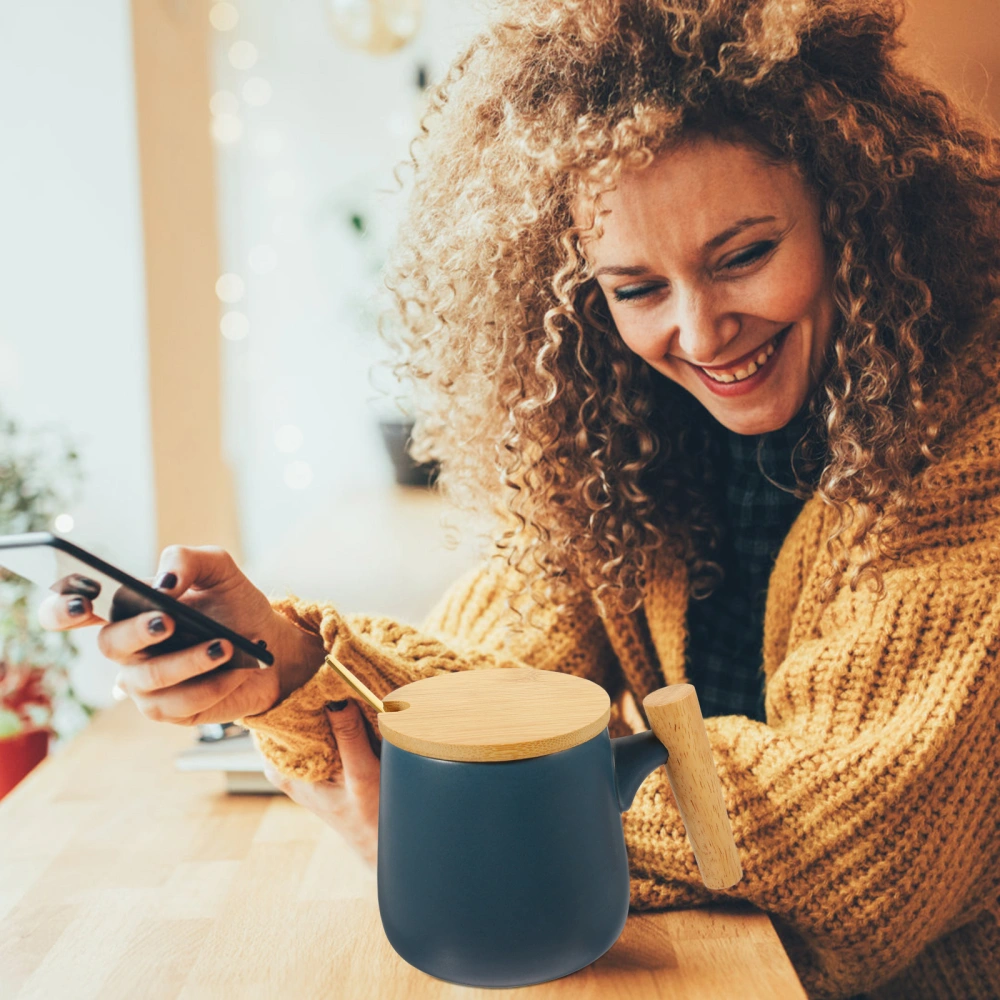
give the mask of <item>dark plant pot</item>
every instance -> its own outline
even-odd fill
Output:
[[[379,425],[383,440],[393,464],[396,482],[401,485],[426,487],[431,484],[438,470],[437,462],[418,463],[410,456],[408,448],[413,428],[413,421],[380,420]]]
[[[14,735],[0,739],[0,799],[7,795],[29,772],[47,756],[50,734],[48,729],[36,728],[23,731]]]

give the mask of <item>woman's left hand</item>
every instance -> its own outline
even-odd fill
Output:
[[[339,711],[326,710],[343,765],[343,779],[337,782],[328,781],[310,782],[288,777],[277,772],[269,762],[265,762],[264,773],[268,780],[291,799],[309,810],[335,829],[350,843],[372,869],[376,868],[379,801],[380,761],[373,748],[367,723],[354,699],[348,699],[345,707]]]

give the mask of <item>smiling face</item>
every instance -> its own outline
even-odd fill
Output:
[[[722,425],[739,434],[759,434],[784,426],[798,413],[818,381],[835,314],[830,275],[820,228],[819,201],[792,166],[767,164],[751,147],[699,136],[657,158],[646,170],[623,172],[616,189],[601,198],[603,234],[583,244],[616,326],[625,344],[652,367],[693,394]]]

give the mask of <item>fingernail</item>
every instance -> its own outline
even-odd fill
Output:
[[[225,654],[220,640],[216,640],[207,647],[208,656],[212,659],[219,659]]]
[[[173,589],[177,583],[177,578],[175,573],[171,572],[164,572],[157,577],[153,585],[155,589]]]
[[[68,613],[72,616],[79,616],[85,612],[85,604],[82,598],[78,597],[74,597],[67,602],[66,608]]]
[[[166,629],[165,623],[162,616],[157,616],[147,621],[147,629],[152,634],[162,634]]]
[[[346,706],[348,702],[348,698],[343,700],[335,701],[330,701],[326,703],[326,709],[332,712],[337,712],[343,710]]]

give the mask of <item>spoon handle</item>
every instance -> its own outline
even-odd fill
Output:
[[[670,753],[665,766],[673,794],[695,856],[703,882],[710,889],[730,888],[742,879],[743,874],[712,751],[695,688],[690,684],[673,684],[653,691],[643,699],[643,706],[653,731]]]
[[[329,652],[326,657],[325,662],[335,669],[342,678],[363,700],[380,713],[385,711],[383,702],[345,666]]]

